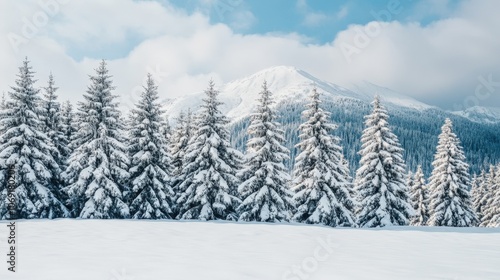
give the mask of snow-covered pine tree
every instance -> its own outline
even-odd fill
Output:
[[[498,165],[496,169],[496,172],[494,188],[490,191],[492,191],[492,199],[488,209],[488,213],[485,214],[487,215],[491,215],[491,217],[487,226],[490,227],[500,227],[500,165]]]
[[[90,76],[91,83],[84,95],[84,101],[78,104],[78,118],[79,130],[75,136],[72,144],[75,149],[70,157],[68,169],[63,174],[68,185],[66,190],[70,197],[70,202],[74,216],[82,218],[100,218],[104,219],[125,218],[129,216],[129,208],[124,199],[128,194],[127,181],[129,177],[128,168],[128,161],[124,128],[118,108],[118,103],[114,100],[118,97],[112,94],[113,87],[111,77],[108,73],[106,62],[103,60],[98,67],[94,76]]]
[[[77,120],[74,112],[72,103],[70,101],[66,101],[62,104],[61,109],[61,130],[68,142],[67,146],[70,151],[70,155],[73,150],[71,144],[73,141],[75,133],[76,134],[78,126]]]
[[[0,103],[0,110],[3,110],[7,108],[7,100],[5,94],[6,93],[2,94],[2,97]]]
[[[459,140],[457,136],[452,129],[452,120],[446,119],[440,135],[434,162],[432,174],[429,180],[430,203],[429,207],[430,215],[428,225],[433,226],[441,226],[464,227],[475,226],[478,221],[477,217],[473,209],[469,191],[470,185],[468,166],[465,160],[465,156]]]
[[[168,147],[171,140],[172,134],[172,128],[169,121],[167,116],[163,118],[162,117],[161,131],[166,141],[167,147]]]
[[[411,220],[411,225],[416,226],[422,226],[426,225],[429,217],[428,206],[427,207],[429,197],[424,175],[421,166],[419,165],[416,172],[413,177],[413,181],[411,185],[411,199],[415,214]]]
[[[366,128],[363,132],[361,140],[362,146],[359,154],[361,155],[360,166],[357,171],[356,187],[359,203],[358,212],[358,222],[360,227],[381,227],[395,225],[408,225],[410,217],[414,214],[413,208],[410,203],[409,198],[409,191],[405,183],[405,166],[402,155],[403,151],[397,137],[391,130],[388,123],[388,114],[386,110],[380,103],[380,99],[377,95],[372,103],[373,109],[371,114],[365,117],[365,122]]]
[[[289,221],[291,214],[294,209],[293,195],[289,188],[289,183],[290,177],[285,168],[284,161],[289,158],[289,151],[284,145],[284,131],[280,128],[280,124],[275,122],[276,116],[274,111],[271,107],[273,103],[272,94],[269,90],[265,81],[258,101],[259,103],[255,113],[251,117],[251,121],[247,131],[249,138],[246,151],[244,168],[239,175],[242,182],[238,189],[242,203],[237,209],[240,216],[239,221],[278,222]]]
[[[173,132],[173,130],[169,120],[168,116],[166,116],[162,118],[161,132],[165,139],[165,141],[166,159],[168,163],[167,166],[167,172],[169,175],[169,184],[172,189],[174,192],[174,197],[175,197],[175,192],[173,183],[175,179],[174,175],[173,177],[174,172],[174,168],[172,164],[173,158],[172,154],[170,150]],[[161,102],[160,104],[160,108],[164,108]],[[174,198],[173,201],[174,203],[176,199],[177,198]],[[173,205],[175,209],[175,203]],[[175,216],[172,217],[175,218]]]
[[[131,199],[130,208],[130,214],[133,219],[171,219],[173,205],[174,193],[170,185],[169,162],[169,158],[167,152],[167,142],[164,129],[164,125],[162,114],[164,113],[158,100],[159,98],[157,88],[151,75],[148,73],[146,84],[142,93],[139,101],[132,112],[132,125],[129,132],[130,176]]]
[[[169,153],[171,160],[171,166],[172,182],[171,184],[177,199],[180,194],[179,185],[184,181],[185,175],[183,172],[184,163],[184,159],[187,152],[189,142],[192,138],[193,134],[195,130],[192,118],[192,114],[189,109],[186,115],[182,110],[177,119],[177,124],[175,128],[171,134],[171,140],[169,144]]]
[[[219,106],[223,104],[218,100],[218,92],[211,80],[208,88],[205,92],[205,96],[197,122],[197,128],[193,135],[184,158],[183,167],[184,181],[178,186],[181,193],[177,201],[179,210],[178,219],[216,220],[214,219],[233,220],[237,219],[236,210],[240,201],[237,197],[237,187],[239,182],[236,174],[240,168],[242,155],[230,146],[229,139],[229,133],[226,127],[228,120],[220,111]]]
[[[19,69],[15,86],[11,87],[9,105],[2,112],[0,123],[1,130],[0,143],[0,219],[15,218],[23,219],[68,217],[69,213],[60,198],[61,192],[58,181],[61,170],[53,156],[59,154],[47,135],[41,129],[41,123],[39,106],[40,102],[39,90],[34,87],[34,74],[27,58]],[[10,177],[15,178],[15,207],[16,217],[11,217],[8,210],[7,193],[8,181]],[[13,170],[13,174],[9,174],[9,170]]]
[[[497,213],[498,204],[495,204],[496,197],[495,196],[496,191],[499,187],[499,176],[500,170],[497,170],[495,166],[491,165],[489,171],[482,185],[483,193],[482,197],[479,203],[482,207],[482,214],[480,222],[480,226],[484,227],[488,227],[492,221],[493,216]]]
[[[483,221],[484,209],[488,196],[486,192],[487,188],[486,183],[487,185],[487,178],[489,175],[483,169],[478,177],[475,174],[471,183],[471,197],[474,210],[480,222]]]
[[[42,129],[47,135],[58,150],[58,154],[52,155],[63,171],[65,169],[66,163],[71,151],[68,147],[69,141],[64,133],[61,114],[61,108],[60,104],[57,100],[56,92],[59,88],[55,86],[54,76],[50,73],[47,87],[44,87],[45,92],[44,93],[42,103],[42,111],[41,115],[42,123]]]
[[[3,119],[5,114],[6,117],[8,113],[9,112],[5,110],[9,108],[9,102],[6,97],[4,93],[0,102],[0,119]],[[0,134],[3,134],[3,128],[0,124]]]
[[[355,204],[351,195],[352,184],[348,181],[349,173],[347,166],[344,161],[339,137],[333,136],[332,132],[337,129],[337,126],[329,122],[329,113],[320,108],[321,102],[319,92],[314,88],[311,94],[311,100],[303,114],[305,121],[299,128],[301,141],[297,146],[300,150],[294,168],[293,190],[295,191],[294,199],[296,202],[297,210],[293,217],[294,221],[303,223],[328,225],[334,227],[350,227],[356,225],[354,213]]]
[[[352,210],[355,221],[356,219],[356,214],[355,216],[356,206],[356,197],[355,184],[350,172],[349,162],[348,161],[344,156],[345,155],[341,154],[342,169],[341,169],[344,173],[344,178],[347,184],[346,187],[349,192],[350,195],[348,197],[354,204],[354,206]],[[353,226],[357,226],[357,222],[356,224]]]
[[[414,173],[410,171],[409,171],[407,175],[406,176],[406,184],[407,188],[411,191],[409,192],[412,193],[414,182]]]
[[[186,154],[188,145],[195,131],[195,126],[191,111],[189,109],[186,115],[182,110],[177,119],[177,123],[175,128],[171,134],[170,148],[170,152],[172,160],[172,164],[173,172],[174,176],[178,177],[182,174],[184,158]]]

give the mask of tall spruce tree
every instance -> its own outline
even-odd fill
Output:
[[[492,190],[492,198],[490,206],[486,214],[489,216],[491,213],[491,218],[489,219],[489,223],[486,225],[489,227],[500,227],[500,165],[498,165],[496,169],[496,172],[494,188]]]
[[[428,191],[426,185],[425,178],[421,166],[419,165],[416,172],[413,177],[413,181],[411,185],[411,199],[415,214],[411,220],[411,225],[416,226],[422,226],[426,225],[429,217],[428,209],[429,197]]]
[[[194,131],[192,121],[192,115],[190,110],[188,113],[181,112],[177,118],[177,122],[176,126],[171,135],[171,140],[169,144],[169,148],[171,157],[171,163],[174,191],[178,186],[183,180],[183,166],[184,158],[186,154],[189,142],[193,135]]]
[[[471,191],[472,205],[473,203],[474,210],[480,222],[481,220],[482,222],[483,211],[483,207],[482,200],[485,194],[484,183],[486,179],[486,174],[484,170],[482,170],[479,176],[475,175],[474,174],[473,179],[471,183]]]
[[[289,151],[284,145],[284,131],[280,128],[280,124],[275,122],[276,116],[274,111],[271,107],[273,103],[272,94],[269,90],[265,81],[258,101],[259,103],[255,113],[251,117],[251,121],[247,131],[249,138],[245,158],[245,167],[239,175],[242,182],[238,189],[242,202],[238,209],[240,216],[239,221],[278,222],[289,221],[294,206],[292,198],[292,192],[288,189],[290,177],[287,172],[283,161],[289,158]]]
[[[406,176],[406,185],[410,191],[410,193],[413,188],[414,182],[414,173],[410,171],[409,171]]]
[[[331,134],[338,127],[329,122],[330,114],[320,108],[321,102],[319,92],[314,88],[311,94],[311,100],[303,114],[306,120],[299,128],[301,141],[297,146],[301,153],[297,156],[294,168],[294,177],[293,188],[295,192],[294,199],[297,205],[297,210],[293,217],[294,221],[303,223],[328,225],[333,227],[342,226],[350,227],[356,224],[354,215],[355,203],[351,196],[353,187],[349,179],[349,171],[343,157],[339,138]]]
[[[114,100],[118,97],[112,94],[113,87],[111,77],[108,73],[106,62],[103,60],[98,67],[94,76],[90,76],[91,83],[84,95],[84,101],[78,104],[78,120],[79,130],[75,136],[72,144],[75,149],[70,158],[70,163],[64,174],[64,178],[68,184],[66,190],[70,197],[70,202],[74,216],[82,218],[95,218],[100,219],[125,218],[129,216],[129,209],[125,200],[128,194],[127,181],[129,177],[128,168],[128,161],[124,128],[118,107],[118,103]]]
[[[6,109],[8,105],[7,105],[8,103],[7,99],[5,95],[5,93],[1,95],[3,96],[2,97],[0,103],[0,110],[4,110]]]
[[[60,167],[54,157],[59,155],[51,140],[41,129],[40,102],[39,90],[34,87],[34,74],[27,58],[19,69],[15,86],[11,87],[9,106],[5,107],[1,114],[0,125],[2,133],[0,137],[0,219],[7,219],[18,218],[23,219],[68,217],[69,213],[61,200],[61,192],[59,182]],[[13,187],[14,201],[10,206],[13,211],[9,211],[8,190],[8,181],[13,179]]]
[[[446,119],[440,135],[434,162],[432,174],[429,180],[430,202],[429,208],[431,214],[428,224],[432,226],[440,226],[467,227],[476,225],[478,221],[477,217],[473,209],[469,191],[470,185],[468,166],[465,160],[465,156],[459,140],[455,133],[452,130],[452,120]]]
[[[360,166],[356,174],[357,178],[356,180],[357,184],[356,189],[359,201],[358,216],[358,222],[360,227],[379,227],[395,225],[408,225],[409,219],[413,214],[413,209],[409,201],[409,191],[405,183],[405,166],[402,155],[403,151],[397,137],[391,130],[388,123],[388,113],[380,103],[378,95],[373,102],[373,110],[371,114],[367,116],[365,122],[366,128],[363,132],[361,140],[362,144],[361,151],[358,153],[361,155]]]
[[[479,203],[482,205],[482,214],[480,222],[480,226],[485,227],[490,227],[493,223],[493,217],[497,214],[499,206],[497,196],[496,198],[497,191],[500,187],[500,180],[499,182],[500,174],[500,165],[498,169],[494,166],[490,164],[490,169],[484,181],[482,186],[483,190],[483,194],[481,199]]]
[[[214,84],[211,80],[208,88],[205,92],[206,96],[203,100],[203,104],[197,122],[197,127],[190,142],[184,159],[183,168],[184,180],[179,186],[180,195],[177,201],[179,208],[178,219],[220,220],[237,219],[236,210],[240,201],[237,197],[237,187],[239,182],[236,176],[241,164],[241,154],[231,147],[229,141],[229,133],[226,127],[228,120],[220,111],[219,106],[223,104],[218,100],[218,91],[214,89]]]
[[[73,150],[71,144],[73,142],[78,126],[77,119],[73,110],[73,104],[69,101],[65,101],[61,107],[61,130],[68,142],[67,146],[69,150],[69,156]]]
[[[174,193],[170,185],[169,162],[169,158],[167,152],[167,141],[164,129],[164,123],[162,115],[164,112],[161,108],[157,88],[151,75],[148,73],[146,85],[140,99],[132,113],[132,125],[129,133],[130,173],[131,200],[130,207],[130,214],[132,218],[139,219],[172,219]]]
[[[69,156],[71,151],[68,147],[69,142],[63,130],[61,111],[61,106],[57,99],[56,91],[59,89],[55,85],[54,77],[50,73],[47,87],[44,87],[45,92],[44,93],[42,103],[42,110],[41,117],[43,121],[42,124],[43,130],[47,135],[58,150],[58,154],[53,155],[59,166],[64,170],[66,165],[66,161]]]

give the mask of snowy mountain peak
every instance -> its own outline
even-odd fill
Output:
[[[313,87],[317,87],[322,94],[324,99],[348,98],[367,102],[371,102],[376,94],[380,95],[383,101],[401,107],[408,107],[421,110],[431,108],[431,106],[395,92],[386,88],[380,87],[367,82],[362,83],[358,85],[354,85],[348,89],[340,86],[317,78],[305,71],[292,66],[275,66],[260,71],[251,75],[228,83],[220,87],[220,97],[224,104],[221,110],[227,114],[229,118],[236,120],[249,115],[253,112],[258,96],[262,88],[262,84],[266,81],[269,89],[273,94],[276,104],[287,101],[302,102],[306,102],[309,94]],[[191,108],[196,109],[201,103],[203,92],[191,94],[175,100],[168,106],[167,111],[170,116],[175,116],[183,109]]]
[[[478,106],[474,106],[461,111],[452,112],[455,114],[466,118],[472,121],[482,123],[500,123],[500,108],[486,107]]]

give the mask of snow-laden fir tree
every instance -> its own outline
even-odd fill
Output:
[[[193,135],[184,158],[183,168],[184,180],[179,186],[180,195],[177,201],[179,210],[178,219],[217,220],[237,219],[236,210],[240,201],[237,196],[237,188],[239,181],[236,175],[240,168],[242,155],[230,146],[229,139],[229,133],[226,127],[228,120],[220,111],[219,106],[223,104],[218,100],[218,92],[214,87],[214,83],[210,81],[197,121],[197,128]]]
[[[416,226],[425,226],[429,217],[428,208],[428,191],[426,185],[425,178],[421,166],[419,165],[416,172],[413,177],[413,181],[411,185],[411,199],[415,214],[413,216],[411,220],[411,225]]]
[[[349,162],[348,161],[344,156],[342,153],[341,155],[342,168],[341,170],[345,172],[344,177],[345,181],[350,185],[346,188],[349,192],[349,199],[350,197],[355,205],[356,203],[356,197],[355,184],[350,172]],[[353,209],[354,220],[355,218],[356,220],[355,212],[356,208],[356,204]]]
[[[166,116],[161,118],[161,127],[160,131],[163,136],[165,140],[165,149],[166,153],[165,156],[168,163],[167,166],[167,172],[169,175],[169,184],[173,191],[174,190],[173,186],[174,176],[173,177],[174,168],[172,164],[172,154],[170,150],[173,132],[168,116]],[[160,107],[161,108],[162,108],[163,104],[159,101]],[[161,112],[164,112],[163,108]],[[175,198],[173,201],[175,202]]]
[[[490,169],[482,185],[483,193],[482,197],[479,203],[482,206],[481,211],[482,213],[480,222],[480,226],[484,227],[488,227],[491,223],[493,218],[497,212],[499,206],[495,196],[499,187],[499,176],[500,170],[497,170],[495,166],[490,165]]]
[[[70,197],[70,202],[74,216],[82,218],[99,218],[103,219],[124,218],[129,216],[129,209],[125,199],[128,193],[127,182],[129,177],[128,168],[128,161],[125,132],[118,108],[118,103],[114,100],[118,97],[112,94],[113,87],[111,77],[108,73],[106,62],[103,60],[98,67],[94,76],[90,76],[91,83],[84,95],[84,101],[78,104],[78,119],[79,129],[74,138],[72,145],[75,149],[70,158],[68,167],[64,174],[64,178],[68,184],[66,190]]]
[[[3,110],[7,108],[7,100],[5,94],[6,93],[2,94],[2,97],[0,103],[0,110]]]
[[[190,109],[186,115],[182,110],[177,119],[177,123],[171,134],[171,140],[169,146],[171,157],[172,163],[173,176],[179,178],[182,174],[184,157],[185,157],[189,141],[192,137],[194,132],[194,127],[191,110]]]
[[[475,175],[473,177],[471,184],[471,197],[474,210],[480,222],[482,219],[483,214],[482,211],[483,206],[481,203],[484,193],[483,183],[486,177],[486,174],[484,170],[482,170],[479,176]]]
[[[260,94],[256,111],[251,117],[251,121],[247,131],[249,138],[246,151],[244,168],[239,175],[242,182],[238,189],[242,202],[238,209],[240,216],[239,221],[277,222],[288,221],[294,208],[292,196],[293,195],[289,188],[289,183],[290,177],[285,168],[284,161],[289,158],[289,151],[284,145],[284,132],[275,120],[276,116],[274,111],[271,107],[273,103],[272,94],[269,90],[265,81]]]
[[[150,74],[148,74],[146,84],[142,93],[139,101],[132,112],[132,125],[129,130],[130,178],[131,197],[130,210],[130,217],[137,219],[171,219],[173,204],[174,193],[170,185],[169,164],[169,158],[167,152],[167,142],[164,130],[164,123],[162,115],[164,113],[158,100],[159,98],[156,86]]]
[[[496,174],[494,188],[492,188],[492,199],[487,212],[484,214],[487,215],[492,217],[489,219],[489,223],[485,226],[492,227],[500,227],[500,165],[498,165],[496,170]]]
[[[53,155],[56,161],[61,168],[64,169],[66,165],[66,161],[69,156],[71,151],[68,147],[69,142],[63,130],[61,111],[61,106],[57,99],[56,91],[59,89],[55,85],[54,77],[50,73],[47,87],[44,87],[45,92],[44,93],[42,103],[42,111],[41,115],[42,121],[42,129],[47,135],[58,150],[58,154]]]
[[[339,137],[331,135],[337,126],[329,122],[329,113],[320,108],[321,102],[319,92],[314,88],[311,94],[311,100],[303,114],[305,121],[299,128],[301,141],[297,146],[300,150],[294,168],[293,190],[295,191],[294,199],[296,202],[297,210],[293,217],[294,221],[303,223],[328,225],[333,227],[342,226],[348,227],[355,226],[355,218],[354,214],[355,204],[351,195],[352,183],[348,181],[349,173],[347,166],[343,161],[342,150]]]
[[[39,107],[40,101],[39,90],[34,87],[34,74],[27,58],[20,67],[15,84],[9,92],[10,100],[8,105],[1,113],[0,125],[2,133],[0,137],[0,219],[14,218],[27,219],[68,217],[69,213],[61,200],[61,191],[58,183],[61,170],[53,156],[58,156],[58,152],[47,135],[41,130],[42,126]],[[7,193],[8,181],[12,176],[15,180],[14,185],[15,204],[14,202],[15,216],[11,218],[8,208]],[[9,169],[13,170],[13,174],[9,174]]]
[[[414,180],[414,176],[413,172],[409,171],[407,175],[406,176],[406,185],[410,191],[410,193],[413,188]]]
[[[169,143],[169,153],[170,159],[171,185],[175,194],[175,200],[176,202],[180,195],[179,185],[185,180],[185,173],[183,173],[184,159],[188,148],[188,144],[194,132],[194,127],[191,110],[190,109],[186,115],[182,110],[177,119],[177,123],[175,127],[172,131]],[[177,217],[178,211],[178,205],[175,204],[174,213]]]
[[[373,109],[371,114],[365,117],[365,122],[366,128],[363,132],[361,140],[362,146],[359,153],[361,156],[359,167],[356,173],[356,189],[358,197],[359,206],[357,211],[358,215],[358,222],[360,227],[379,227],[395,225],[408,225],[410,218],[414,212],[409,199],[409,191],[405,182],[405,166],[402,155],[403,151],[397,137],[391,130],[388,123],[388,114],[386,110],[380,103],[380,99],[377,95],[372,103]]]
[[[61,109],[61,130],[68,142],[69,143],[67,145],[71,155],[72,149],[71,144],[74,139],[74,135],[76,134],[78,126],[76,117],[74,112],[72,103],[70,101],[66,101],[62,104]]]
[[[0,102],[0,119],[1,119],[5,118],[3,117],[9,112],[5,110],[9,108],[9,102],[6,97],[4,93]],[[0,124],[0,134],[3,134],[3,128]]]
[[[452,120],[446,119],[440,135],[434,162],[432,163],[433,167],[432,175],[429,179],[430,205],[429,204],[430,217],[427,225],[435,226],[467,227],[476,225],[478,220],[473,208],[469,192],[470,184],[469,174],[465,156],[459,140],[457,136],[452,129]]]
[[[162,119],[161,132],[163,135],[166,141],[167,146],[168,148],[172,135],[172,128],[168,119],[168,117],[166,117]]]

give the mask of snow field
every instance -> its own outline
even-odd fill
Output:
[[[482,228],[410,227],[389,227],[381,229],[346,229],[294,224],[273,224],[214,222],[144,221],[118,220],[61,220],[18,221],[18,273],[8,272],[5,260],[0,264],[0,279],[13,280],[150,280],[167,279],[171,280],[212,279],[244,280],[317,279],[321,280],[342,279],[500,279],[500,229]],[[0,221],[0,254],[5,256],[7,230],[5,221]]]

